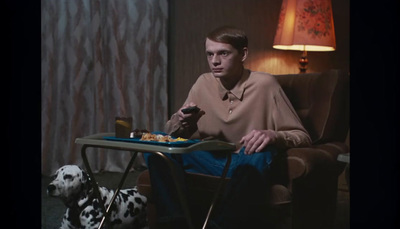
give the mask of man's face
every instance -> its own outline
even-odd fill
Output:
[[[243,52],[241,53],[229,44],[224,43],[216,42],[207,38],[205,44],[206,53],[208,62],[210,69],[215,77],[220,78],[228,79],[236,76],[242,72],[243,65],[243,61],[244,61],[247,55],[247,48],[244,48]]]

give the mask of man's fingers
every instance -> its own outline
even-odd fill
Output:
[[[267,146],[269,141],[268,140],[264,140],[260,146],[254,151],[256,152],[260,152]]]
[[[257,141],[257,138],[254,136],[252,136],[246,143],[245,148],[246,146],[245,153],[246,154],[252,154],[254,151],[255,150],[254,146],[256,141]]]
[[[270,140],[270,138],[266,138],[262,136],[257,136],[259,137],[254,137],[247,142],[244,146],[246,147],[245,150],[245,154],[252,154],[255,152],[261,152],[268,144]]]
[[[252,138],[253,142],[252,142],[248,145],[250,148],[248,152],[246,153],[251,154],[253,154],[255,152],[260,152],[258,151],[257,151],[263,143],[264,142],[262,138]]]

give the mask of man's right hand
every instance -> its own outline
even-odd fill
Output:
[[[195,103],[191,102],[187,104],[186,104],[182,107],[181,107],[177,113],[179,118],[180,124],[181,122],[182,127],[187,128],[192,128],[196,126],[198,121],[205,113],[206,112],[200,109],[198,112],[193,112],[185,114],[181,110],[189,107],[193,107],[197,106]]]

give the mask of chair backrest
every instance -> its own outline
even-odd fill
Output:
[[[276,75],[275,76],[286,94],[310,135],[314,144],[332,141],[345,141],[349,127],[349,75],[343,71],[337,70],[330,70],[330,71],[319,73]]]

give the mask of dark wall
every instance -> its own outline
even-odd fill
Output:
[[[291,51],[277,50],[272,48],[282,0],[204,0],[198,1],[176,0],[169,0],[169,104],[169,113],[173,113],[181,107],[191,86],[200,74],[209,71],[204,53],[204,39],[206,34],[213,29],[222,25],[233,25],[245,30],[249,39],[249,56],[245,63],[246,67],[252,70],[267,72],[275,74],[298,73],[298,61],[301,51]],[[318,72],[334,68],[349,70],[349,0],[332,0],[332,4],[337,46],[336,52],[308,52],[309,65],[308,72]]]

